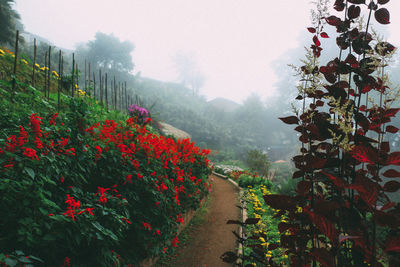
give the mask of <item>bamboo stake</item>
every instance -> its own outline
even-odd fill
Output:
[[[84,74],[84,89],[86,93],[87,91],[87,62],[85,58]]]
[[[34,88],[35,84],[35,71],[36,65],[35,67],[36,63],[37,49],[37,42],[35,37],[34,39],[34,56],[33,60],[32,75],[32,85]]]
[[[58,109],[57,109],[59,112],[60,108],[60,99],[61,83],[61,66],[62,56],[62,52],[60,49],[59,54],[59,64],[58,73],[59,77],[57,77],[58,81],[57,99],[58,107],[57,105]]]
[[[79,84],[79,74],[78,63],[76,63],[75,71],[76,77],[76,84],[78,87],[78,88],[76,88],[76,86],[73,87],[76,89],[77,89],[77,93],[78,98],[79,96],[79,92],[78,92]]]
[[[92,81],[91,80],[91,64],[89,61],[88,66],[88,72],[89,78],[88,76],[89,82],[89,92],[90,96],[92,95],[91,88]]]
[[[16,83],[17,66],[18,52],[19,34],[19,30],[17,30],[16,34],[15,51],[14,66],[13,70],[12,87],[12,96],[11,101],[14,102],[14,98]]]
[[[51,88],[50,84],[51,78],[50,80],[51,74],[51,46],[49,46],[48,62],[48,82],[47,80],[48,84],[47,89],[48,89],[48,93],[47,97],[49,101],[50,95],[50,86]]]
[[[114,86],[113,84],[114,90],[114,109],[117,110],[117,90],[116,83],[115,74],[114,77]]]
[[[75,57],[73,52],[72,57],[73,57],[72,68],[72,97],[74,97],[75,81]]]
[[[103,77],[101,75],[101,69],[99,69],[99,79],[100,87],[99,85],[100,93],[100,102],[102,109],[103,107],[103,87],[102,85],[103,81]]]
[[[108,85],[107,87],[108,83],[108,77],[106,72],[105,77],[105,96],[106,110],[108,113]]]
[[[119,106],[119,110],[122,110],[122,106],[120,105],[122,105],[121,96],[121,82],[118,82],[118,94]]]
[[[93,97],[96,102],[96,85],[95,72],[93,72]]]
[[[44,70],[44,94],[46,98],[47,92],[47,67],[48,57],[48,53],[46,50],[45,55]]]
[[[124,100],[125,106],[125,110],[126,112],[128,107],[127,96],[127,83],[125,80],[125,96],[124,94],[125,102]]]

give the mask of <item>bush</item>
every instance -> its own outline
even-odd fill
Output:
[[[271,189],[272,185],[272,183],[271,181],[264,178],[265,177],[255,176],[256,177],[247,174],[243,174],[239,177],[238,182],[239,186],[243,188],[246,188],[250,186],[254,187],[255,186],[264,185],[269,189]]]
[[[188,140],[175,141],[151,133],[147,128],[134,124],[132,118],[123,123],[110,120],[96,123],[88,127],[78,104],[72,113],[61,119],[56,114],[39,117],[36,113],[31,115],[29,124],[22,126],[12,135],[0,141],[0,193],[1,197],[0,208],[0,257],[18,250],[43,260],[46,266],[60,266],[66,261],[75,266],[110,266],[123,263],[136,263],[144,258],[163,253],[168,247],[177,243],[176,232],[178,224],[182,223],[182,214],[189,209],[198,207],[201,198],[208,193],[209,187],[207,177],[210,171],[206,155],[209,151],[201,150]]]
[[[249,150],[247,154],[246,160],[246,164],[247,164],[251,171],[257,172],[261,175],[263,176],[267,176],[270,165],[268,158],[266,154],[259,150],[253,149],[255,150]]]

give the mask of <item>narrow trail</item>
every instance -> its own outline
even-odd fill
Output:
[[[207,212],[204,216],[204,224],[191,226],[189,233],[191,239],[186,246],[178,249],[176,258],[167,266],[180,267],[229,267],[233,265],[225,263],[219,258],[225,251],[235,251],[236,245],[236,240],[231,231],[237,230],[237,225],[226,225],[228,219],[238,219],[240,210],[236,207],[238,199],[238,190],[228,181],[211,174],[210,179],[212,186],[212,190],[207,208]]]

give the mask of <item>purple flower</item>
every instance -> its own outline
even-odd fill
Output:
[[[131,117],[136,117],[139,124],[140,123],[144,123],[144,122],[149,116],[149,111],[146,109],[137,105],[138,104],[134,104],[130,106],[129,106],[128,110]]]

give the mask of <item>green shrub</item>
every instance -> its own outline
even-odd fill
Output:
[[[247,154],[246,161],[246,163],[250,169],[250,170],[254,172],[258,172],[261,176],[267,176],[270,165],[267,155],[260,150],[255,149],[253,150],[249,150]]]
[[[246,187],[252,186],[252,187],[260,185],[265,185],[269,190],[272,186],[272,182],[271,181],[259,176],[254,177],[250,175],[246,174],[243,174],[239,177],[238,182],[239,186],[243,188],[248,188]]]

